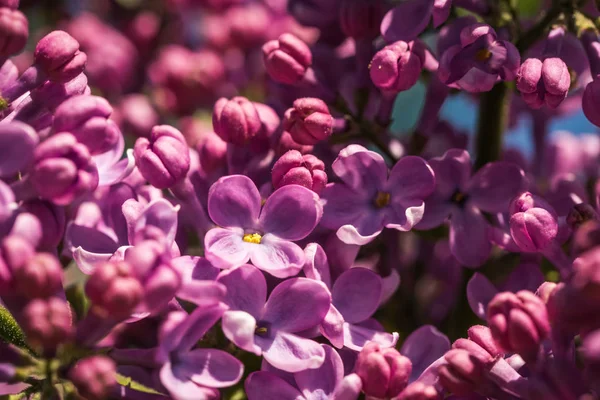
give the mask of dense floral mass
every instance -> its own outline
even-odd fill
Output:
[[[125,0],[55,1],[0,0],[0,399],[349,400],[592,400],[600,397],[600,136],[550,132],[552,122],[579,111],[600,127],[600,2],[593,0]],[[442,117],[444,102],[459,95],[469,103],[464,112],[477,114],[475,135],[467,135]],[[406,132],[399,132],[394,122],[408,118],[408,110],[397,101],[400,92],[425,87],[418,121]],[[522,120],[530,121],[533,158],[505,145],[504,136]]]

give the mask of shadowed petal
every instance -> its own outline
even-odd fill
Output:
[[[233,356],[223,350],[200,348],[184,353],[180,355],[180,365],[175,366],[175,369],[179,369],[182,374],[187,374],[190,380],[199,385],[215,388],[219,388],[231,386],[238,382],[242,375],[244,368],[242,363]]]
[[[473,312],[481,319],[486,320],[486,315],[487,305],[498,292],[498,289],[483,275],[479,273],[475,273],[469,281],[467,285],[467,296],[468,302]]]
[[[397,343],[399,336],[398,332],[391,333],[375,330],[368,327],[347,323],[344,323],[344,346],[345,346],[355,351],[361,351],[365,344],[370,341],[378,343],[381,347],[393,347]]]
[[[261,313],[266,301],[267,295],[267,286],[265,278],[261,272],[254,266],[246,264],[231,269],[222,271],[217,278],[217,281],[222,284],[227,288],[226,303],[232,310],[238,310],[246,312],[256,318],[260,317]]]
[[[365,268],[352,268],[345,272],[335,281],[332,291],[332,302],[340,313],[343,315],[345,321],[351,323],[357,323],[368,319],[378,308],[382,290],[382,279],[375,273]]]
[[[160,371],[159,377],[161,382],[175,400],[210,400],[214,399],[214,393],[213,389],[200,386],[190,380],[188,375],[185,374],[180,371],[169,362],[168,362],[163,365]]]
[[[255,226],[259,216],[261,201],[260,193],[251,179],[243,175],[232,175],[221,178],[211,186],[208,196],[208,211],[210,216],[214,223],[222,227],[234,227],[251,228]]]
[[[444,355],[450,348],[450,342],[447,337],[431,325],[426,325],[419,328],[406,338],[400,350],[401,354],[407,357],[411,360],[413,366],[410,381],[413,381],[420,376],[425,369],[433,362]],[[423,345],[426,342],[426,346]]]
[[[434,5],[434,0],[409,0],[399,4],[387,13],[382,20],[381,28],[381,32],[387,42],[390,43],[400,40],[409,41],[415,38],[424,31],[430,21]]]
[[[319,201],[318,195],[310,189],[297,185],[286,185],[275,191],[267,200],[261,212],[259,221],[262,231],[273,234],[280,238],[293,241],[300,240],[310,234],[320,220],[323,213],[323,209]]]
[[[368,150],[362,146],[353,144],[341,150],[337,158],[331,166],[336,175],[350,188],[370,194],[374,194],[381,188],[382,188],[387,180],[388,173],[388,169],[384,159],[381,155],[375,152]]]
[[[325,358],[325,353],[321,345],[312,340],[300,337],[290,333],[278,331],[273,339],[267,339],[256,337],[256,342],[263,350],[263,355],[264,359],[275,367],[288,372],[298,372],[307,369],[317,368],[321,366]]]
[[[472,178],[469,184],[468,192],[471,203],[476,207],[488,212],[494,213],[507,212],[510,201],[525,189],[526,181],[524,172],[515,164],[507,162],[495,162],[487,164],[476,173]]]
[[[285,381],[274,374],[268,372],[258,371],[249,375],[245,382],[244,387],[249,400],[303,400],[302,393]]]
[[[435,179],[433,170],[425,160],[419,157],[413,156],[405,156],[398,161],[391,170],[385,190],[392,194],[392,198],[403,199],[424,199],[433,193],[435,186]]]
[[[89,252],[78,246],[73,253],[73,258],[77,265],[80,270],[85,274],[92,274],[95,268],[96,264],[101,262],[108,261],[113,255],[113,253],[95,253]]]
[[[133,149],[128,149],[126,153],[126,157],[112,165],[103,165],[102,168],[98,164],[98,171],[99,181],[98,186],[109,186],[120,182],[131,174],[135,167],[135,159],[133,153]],[[95,155],[91,159],[96,160]]]
[[[483,264],[487,259],[491,250],[491,233],[488,223],[478,210],[467,208],[462,210],[453,212],[450,222],[450,246],[452,254],[464,265],[470,267],[477,267]]]
[[[441,157],[431,159],[429,163],[435,173],[436,183],[436,197],[445,198],[449,199],[457,189],[462,191],[466,189],[471,173],[471,160],[469,154],[466,150],[458,149],[450,149]]]
[[[294,243],[284,240],[279,239],[271,234],[268,234],[262,237],[260,244],[247,243],[247,247],[250,252],[250,258],[256,267],[278,278],[285,278],[297,275],[301,270],[305,261],[305,257],[301,247]]]
[[[326,345],[321,345],[325,353],[325,358],[323,364],[318,368],[312,369],[308,369],[299,372],[294,375],[297,386],[300,389],[307,400],[317,400],[323,398],[323,396],[330,396],[334,391],[336,387],[341,381],[344,375],[343,364],[341,359],[337,352],[330,346]]]

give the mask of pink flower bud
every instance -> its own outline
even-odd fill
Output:
[[[399,394],[406,386],[412,370],[412,365],[409,359],[403,356],[394,348],[388,348],[382,349],[379,344],[372,342],[368,342],[363,348],[359,355],[355,365],[355,371],[362,381],[363,385],[363,390],[366,395],[381,398],[386,398],[393,397]]]
[[[116,366],[115,362],[106,356],[96,355],[78,361],[69,372],[69,378],[78,390],[79,395],[88,400],[102,400],[107,398],[111,388],[117,384],[116,377]]]
[[[475,343],[488,352],[492,357],[496,357],[500,355],[501,351],[497,347],[490,329],[486,326],[480,325],[475,325],[468,329],[468,337],[471,341]]]
[[[397,400],[438,400],[442,398],[434,386],[431,386],[418,381],[412,383],[405,388],[400,394],[397,398]]]
[[[281,135],[278,139],[278,143],[276,147],[276,152],[281,155],[290,150],[296,150],[303,154],[312,153],[314,145],[303,145],[295,142],[290,133],[286,131],[281,131]]]
[[[27,42],[29,32],[28,29],[28,21],[25,15],[14,7],[2,7],[0,10],[0,35],[3,44],[0,56],[4,58],[7,58],[22,51]]]
[[[141,284],[134,276],[131,266],[125,262],[107,262],[97,266],[92,275],[86,284],[85,291],[91,301],[96,314],[117,319],[128,317],[143,298],[143,290]]]
[[[52,81],[61,83],[69,81],[82,73],[85,68],[87,58],[86,54],[79,50],[79,42],[67,33],[63,31],[57,30],[51,32],[40,40],[37,45],[34,54],[34,58],[35,62],[49,78]]]
[[[130,132],[139,137],[149,137],[153,127],[159,123],[159,116],[146,96],[139,94],[132,94],[123,97],[118,108],[118,120],[120,125],[125,132]]]
[[[35,299],[26,305],[22,312],[20,320],[20,324],[27,338],[28,343],[33,347],[43,349],[45,353],[53,354],[59,345],[67,342],[71,339],[73,334],[72,321],[72,314],[68,303],[60,298],[53,297],[46,299]]]
[[[19,6],[19,4],[20,0],[0,0],[0,7],[13,9],[17,9]]]
[[[593,81],[587,84],[584,91],[582,98],[582,107],[584,114],[588,120],[596,126],[600,126],[600,80],[596,77]]]
[[[54,135],[39,145],[34,152],[34,166],[31,172],[30,177],[34,188],[41,197],[49,200],[58,205],[65,205],[69,204],[79,197],[95,189],[98,184],[98,172],[86,146],[78,142],[72,134],[64,132]]]
[[[414,41],[407,43],[403,41],[398,41],[378,51],[373,58],[369,67],[371,79],[378,88],[385,91],[394,92],[399,92],[407,90],[414,86],[418,80],[421,73],[425,59],[425,55],[424,48],[418,42]]]
[[[294,141],[303,145],[313,145],[320,141],[327,139],[332,133],[334,121],[327,106],[323,100],[315,98],[301,98],[294,101],[293,106],[285,112],[283,124],[284,129],[290,133]]]
[[[267,72],[275,82],[292,85],[300,81],[304,76],[307,70],[312,64],[312,55],[310,49],[302,40],[290,33],[284,33],[278,39],[267,42],[262,48],[264,60]]]
[[[460,349],[452,349],[446,353],[444,357],[448,364],[441,365],[438,370],[440,382],[447,390],[457,395],[467,395],[472,393],[483,380],[483,365],[477,358],[471,355],[468,351]]]
[[[550,204],[540,197],[526,192],[512,200],[509,206],[510,220],[510,228],[513,239],[522,251],[531,252],[543,251],[553,242],[558,233],[558,225],[556,213]]]
[[[226,98],[219,99],[215,104],[213,111],[213,126],[215,133],[221,137],[225,142],[232,143],[238,145],[244,145],[253,137],[258,134],[261,127],[261,122],[257,111],[253,103],[244,97],[237,96],[228,101]]]
[[[171,187],[185,178],[190,167],[190,158],[188,146],[182,134],[176,129],[170,126],[164,125],[158,125],[153,128],[150,135],[150,139],[142,137],[137,139],[134,148],[134,155],[137,166],[144,178],[151,184],[159,189],[163,189]]]
[[[13,271],[14,275],[14,282],[19,293],[29,298],[44,298],[52,296],[62,289],[63,271],[62,266],[56,257],[48,253],[38,253],[30,259],[23,265]]]
[[[557,287],[558,286],[556,283],[552,282],[545,282],[540,285],[536,291],[535,295],[542,299],[543,302],[547,304],[552,294]]]
[[[227,143],[223,141],[220,137],[213,132],[206,132],[198,142],[196,147],[202,168],[208,173],[214,172],[220,168],[225,166],[227,162],[226,158],[227,152]]]
[[[521,291],[517,293],[505,292],[497,294],[488,305],[487,312],[487,317],[491,332],[499,347],[508,352],[515,352],[519,354],[525,359],[535,359],[541,342],[548,336],[550,329],[546,307],[543,301],[533,293],[526,291]]]
[[[343,33],[348,36],[355,39],[373,39],[380,35],[380,26],[384,13],[383,3],[379,0],[346,0],[340,4],[340,23]]]
[[[35,250],[30,243],[19,236],[13,235],[9,235],[1,242],[0,251],[0,290],[5,293],[14,289],[13,280],[13,271],[22,267],[35,255]]]
[[[522,97],[527,104],[536,110],[545,104],[550,108],[554,108],[558,107],[566,97],[571,83],[571,77],[567,66],[563,60],[557,57],[550,57],[542,60],[535,58],[527,59],[520,67],[517,77],[517,89],[522,93]]]
[[[300,185],[312,190],[318,195],[327,183],[327,176],[324,170],[324,163],[313,155],[303,155],[299,152],[295,150],[290,150],[281,157],[274,165],[272,172],[272,180],[274,188],[277,189],[285,185],[294,184]]]

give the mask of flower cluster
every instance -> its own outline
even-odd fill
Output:
[[[578,110],[600,127],[600,14],[595,1],[536,0],[541,13],[529,13],[519,2],[504,0],[248,0],[66,1],[62,5],[0,0],[0,319],[0,397],[10,399],[286,400],[597,399],[600,395],[600,138],[596,135],[549,134],[551,121]],[[466,91],[479,119],[476,136],[470,138],[444,119],[440,110],[447,99]],[[395,99],[420,84],[426,84],[424,104],[413,132],[399,135],[392,122],[405,116]],[[502,145],[503,134],[523,117],[532,120],[533,160]]]

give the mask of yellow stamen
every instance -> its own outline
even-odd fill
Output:
[[[460,192],[456,192],[453,196],[452,200],[456,203],[460,203],[461,202],[465,199],[465,195],[464,194]]]
[[[261,243],[262,236],[261,235],[256,233],[251,233],[253,234],[245,234],[243,237],[243,241],[246,242],[250,243],[259,244]]]
[[[381,208],[385,207],[389,204],[390,200],[390,194],[386,192],[378,192],[376,198],[374,202],[377,208]]]
[[[255,330],[255,334],[259,335],[260,336],[265,336],[268,332],[268,331],[267,327],[257,327]]]
[[[492,54],[489,50],[484,48],[484,49],[479,50],[475,55],[475,58],[476,60],[481,62],[486,61],[490,58],[491,58]]]

